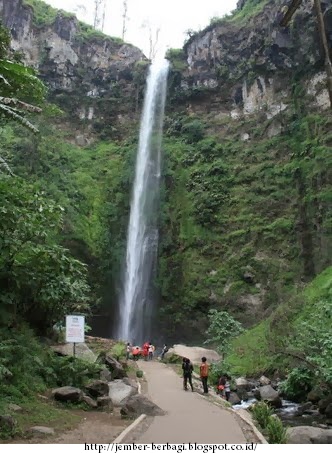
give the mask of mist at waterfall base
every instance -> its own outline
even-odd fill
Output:
[[[157,294],[155,286],[159,234],[158,229],[159,198],[160,192],[162,130],[164,114],[169,63],[164,58],[153,62],[149,69],[143,111],[141,119],[139,141],[136,159],[135,176],[132,192],[129,223],[127,234],[127,243],[123,281],[123,288],[119,302],[119,320],[117,328],[117,338],[139,344],[150,340],[152,319],[154,311]]]

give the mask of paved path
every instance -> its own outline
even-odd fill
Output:
[[[168,413],[164,416],[157,416],[144,434],[139,438],[138,443],[187,443],[191,442],[204,443],[247,443],[244,435],[233,414],[229,411],[220,409],[196,393],[182,390],[182,378],[165,365],[155,361],[151,362],[140,361],[139,366],[145,373],[148,383],[148,394],[155,403]]]

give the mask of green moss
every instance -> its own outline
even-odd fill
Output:
[[[33,20],[35,24],[39,27],[45,26],[53,24],[58,14],[67,17],[75,17],[74,14],[69,13],[65,11],[56,9],[52,7],[43,1],[39,0],[24,0],[24,4],[28,5],[32,7],[34,13]]]

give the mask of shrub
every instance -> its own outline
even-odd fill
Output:
[[[267,428],[268,438],[268,442],[271,444],[283,444],[287,443],[287,431],[285,427],[284,427],[280,418],[276,416],[270,416],[268,420]]]
[[[143,371],[141,370],[137,370],[136,373],[136,377],[141,378],[143,377]]]
[[[280,387],[285,396],[293,401],[298,402],[304,400],[306,396],[313,387],[314,381],[314,374],[312,371],[305,368],[294,368],[289,374],[286,380],[282,383]]]
[[[253,416],[261,428],[264,429],[266,428],[268,424],[272,414],[274,413],[273,409],[267,404],[264,402],[260,402],[250,408],[252,409],[250,409],[253,415]]]
[[[124,343],[121,342],[117,343],[113,346],[112,347],[110,353],[112,356],[118,360],[119,360],[122,358],[126,357],[126,347],[125,343]]]

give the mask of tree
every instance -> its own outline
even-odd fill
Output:
[[[106,14],[107,0],[94,0],[94,25],[93,25],[95,29],[100,29],[102,32],[104,29]]]
[[[1,177],[0,182],[0,197],[1,201],[0,210],[1,221],[0,226],[0,324],[8,325],[17,322],[22,318],[26,320],[41,333],[45,333],[55,322],[63,319],[64,315],[70,311],[88,311],[89,289],[86,279],[86,270],[83,264],[69,255],[68,251],[57,243],[57,238],[62,226],[62,214],[63,208],[49,199],[35,187],[18,178]]]
[[[9,54],[10,38],[7,30],[0,25],[0,120],[14,120],[35,133],[39,130],[25,117],[26,113],[41,113],[41,108],[30,103],[41,103],[44,98],[46,90],[44,85],[38,78],[34,70],[30,68],[25,67],[22,63],[15,61],[16,55],[12,55],[14,62],[9,59]]]
[[[213,343],[217,345],[217,350],[225,356],[225,355],[229,349],[231,339],[239,335],[243,330],[242,325],[231,316],[228,312],[224,311],[218,311],[214,309],[210,309],[208,315],[209,323],[209,327],[206,333],[208,338],[205,343]]]
[[[154,28],[151,24],[149,20],[145,20],[142,24],[140,28],[147,29],[148,33],[149,49],[149,53],[148,57],[151,61],[152,60],[156,57],[158,51],[158,47],[159,39],[161,28],[159,27]]]
[[[122,40],[125,40],[125,35],[127,30],[126,26],[128,18],[128,0],[123,0],[123,12],[122,19],[123,17],[122,35]]]

